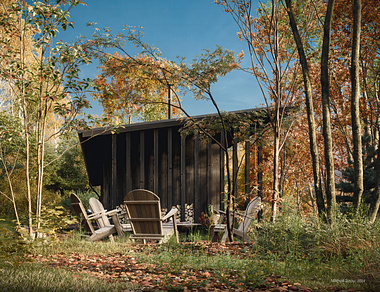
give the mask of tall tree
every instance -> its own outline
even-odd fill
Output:
[[[238,35],[240,39],[246,42],[249,53],[250,67],[245,69],[248,72],[253,75],[258,82],[265,101],[270,122],[273,133],[273,176],[272,195],[271,199],[272,205],[272,220],[275,221],[278,211],[278,204],[281,199],[280,187],[281,175],[280,155],[289,133],[289,128],[284,130],[284,122],[288,108],[293,105],[294,93],[294,88],[297,76],[298,65],[292,66],[294,51],[289,50],[291,39],[285,37],[286,33],[282,25],[284,21],[282,8],[280,1],[274,0],[270,1],[267,6],[260,1],[257,19],[252,15],[253,1],[231,1],[223,0],[215,2],[224,7],[225,11],[231,14],[239,29]]]
[[[360,45],[361,23],[361,15],[362,5],[361,0],[354,0],[353,7],[353,36],[352,45],[351,68],[351,110],[352,128],[353,142],[354,150],[353,148],[354,171],[354,205],[356,206],[356,210],[359,211],[362,196],[364,188],[363,183],[363,165],[362,142],[361,140],[362,134],[360,112],[360,98],[361,94],[360,89],[360,76],[359,72],[360,66],[359,62],[360,56]]]
[[[335,174],[333,146],[331,126],[330,97],[329,64],[329,58],[331,34],[331,23],[333,14],[334,0],[327,1],[327,7],[324,19],[321,56],[320,61],[320,78],[322,102],[322,108],[324,152],[326,176],[325,184],[327,204],[327,215],[329,219],[333,219],[333,213],[336,205],[335,186]],[[303,44],[300,38],[295,20],[291,1],[286,0],[286,4],[288,13],[290,26],[292,27],[293,36],[297,45],[300,61],[303,68],[303,75],[309,123],[309,127],[311,142],[311,151],[313,158],[314,179],[317,197],[318,209],[323,210],[321,190],[318,189],[321,185],[318,180],[318,173],[320,170],[316,169],[317,164],[316,147],[314,143],[313,133],[315,129],[312,124],[312,115],[310,105],[307,104],[312,102],[310,88],[309,76],[307,67],[308,65],[303,48]]]
[[[322,103],[323,117],[323,130],[326,171],[326,188],[327,210],[329,219],[333,220],[335,205],[336,207],[335,180],[335,173],[332,136],[331,127],[330,95],[329,65],[329,58],[331,34],[331,22],[333,15],[335,0],[329,0],[327,4],[327,8],[324,23],[321,58],[321,73],[320,77],[321,83]]]
[[[312,92],[312,88],[308,62],[305,51],[303,42],[301,37],[299,31],[295,16],[293,10],[291,0],[286,0],[286,5],[290,24],[298,52],[299,59],[302,69],[306,107],[307,118],[308,122],[309,130],[310,151],[312,159],[312,163],[314,182],[314,188],[316,196],[316,200],[319,214],[323,214],[325,211],[325,205],[323,196],[322,183],[320,171],[320,161],[317,141],[316,130],[316,126],[314,114],[314,102]]]
[[[379,40],[377,36],[379,31],[380,23],[378,16],[380,9],[377,1],[371,0],[362,0],[361,9],[357,10],[353,7],[354,1],[337,0],[335,6],[332,27],[332,36],[331,43],[334,50],[330,57],[331,69],[331,84],[333,119],[332,123],[338,131],[334,132],[336,165],[340,169],[345,169],[348,163],[348,168],[357,169],[355,173],[361,172],[362,167],[357,165],[363,161],[371,164],[376,156],[368,156],[372,147],[377,147],[379,106],[376,96],[376,61],[379,55]],[[355,187],[353,182],[359,180],[355,185],[360,185],[360,175],[354,175],[354,171],[347,182],[352,182],[352,187],[344,189],[353,199],[356,211],[361,203],[360,188]],[[364,173],[364,192],[372,181]],[[362,150],[362,155],[356,152],[359,143],[363,143]],[[340,185],[344,185],[345,182],[343,178]],[[339,149],[340,144],[346,146]],[[355,21],[361,18],[360,23]],[[339,137],[344,137],[341,141]],[[356,26],[360,25],[360,29]]]
[[[82,108],[88,106],[88,102],[85,98],[84,92],[90,85],[89,80],[80,80],[79,75],[79,66],[90,61],[83,48],[76,44],[70,46],[54,40],[59,30],[64,30],[73,25],[69,20],[69,10],[81,2],[77,0],[69,1],[56,1],[44,0],[29,4],[25,1],[15,1],[10,5],[2,4],[6,8],[1,15],[1,26],[3,32],[0,37],[0,41],[3,45],[2,58],[0,69],[0,78],[9,85],[15,98],[12,102],[17,106],[17,114],[21,116],[23,121],[23,130],[22,134],[25,140],[26,158],[25,163],[26,183],[28,206],[28,220],[30,236],[34,227],[39,228],[42,207],[43,183],[45,160],[45,145],[48,140],[73,127],[74,123],[77,119]],[[48,131],[49,117],[53,117],[61,121],[56,131]],[[37,167],[36,183],[31,178],[33,164]],[[33,225],[34,213],[37,220],[36,226]],[[37,202],[33,209],[32,202]],[[33,50],[25,50],[31,46]],[[8,40],[17,40],[12,43]]]

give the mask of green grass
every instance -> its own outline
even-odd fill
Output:
[[[136,286],[132,286],[125,282],[115,282],[111,283],[94,277],[87,276],[81,273],[76,273],[57,268],[41,268],[40,264],[32,263],[15,264],[8,261],[4,262],[0,262],[0,291],[13,291],[17,292],[24,291],[92,291],[118,291],[136,288]]]
[[[332,227],[313,218],[305,219],[294,214],[278,217],[276,223],[264,222],[257,225],[254,233],[255,243],[251,245],[229,245],[228,247],[211,245],[207,240],[208,234],[195,233],[186,238],[182,237],[181,244],[177,244],[172,241],[161,245],[144,245],[118,240],[114,243],[104,241],[91,243],[81,239],[80,234],[75,232],[63,238],[59,243],[46,241],[36,241],[30,244],[15,239],[14,235],[4,233],[0,246],[0,291],[119,291],[137,288],[137,285],[121,280],[111,282],[69,269],[44,267],[38,262],[29,262],[23,257],[24,253],[43,255],[47,256],[61,254],[69,256],[75,253],[88,256],[95,255],[113,255],[118,254],[135,258],[139,264],[148,264],[154,266],[154,270],[167,275],[175,275],[180,278],[184,270],[187,276],[210,272],[219,282],[231,285],[231,277],[248,289],[262,285],[269,275],[277,275],[294,283],[299,283],[316,291],[328,291],[331,287],[352,288],[362,291],[380,291],[380,223],[368,224],[365,220],[340,217]],[[173,284],[168,276],[165,289],[169,288]],[[207,279],[193,285],[206,285]],[[180,290],[183,284],[179,283],[176,287]]]
[[[256,244],[253,252],[268,262],[272,261],[277,273],[288,277],[294,281],[300,282],[309,287],[327,288],[333,286],[345,288],[355,288],[364,291],[380,291],[380,268],[377,264],[380,260],[380,223],[369,224],[365,219],[349,219],[341,215],[333,225],[325,224],[314,218],[304,219],[292,213],[278,218],[275,224],[268,222],[261,223],[256,233]]]

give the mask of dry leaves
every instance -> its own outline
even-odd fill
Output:
[[[71,255],[61,253],[53,255],[29,255],[28,257],[48,267],[55,267],[64,268],[93,276],[109,281],[128,281],[129,283],[138,285],[142,291],[157,291],[161,290],[182,291],[302,291],[306,292],[312,290],[300,286],[300,284],[292,284],[281,277],[273,276],[268,276],[258,288],[247,287],[239,281],[238,276],[234,271],[223,271],[223,272],[211,270],[171,269],[169,264],[156,265],[156,264],[140,262],[135,256],[122,254],[94,255],[88,255],[77,253],[69,254]],[[247,257],[246,252],[250,245],[248,244],[213,244],[212,243],[200,243],[182,244],[177,247],[192,250],[201,250],[203,253],[211,255],[225,253]],[[161,246],[155,245],[132,245],[133,253],[140,252],[146,253],[160,252]]]

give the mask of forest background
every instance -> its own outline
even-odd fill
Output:
[[[375,222],[380,203],[379,90],[379,6],[376,0],[284,1],[269,1],[260,5],[256,13],[252,1],[215,1],[236,23],[237,36],[248,48],[237,55],[231,51],[217,46],[215,50],[206,50],[189,63],[185,59],[169,60],[155,47],[144,42],[142,29],[138,27],[127,27],[121,32],[114,32],[109,28],[98,28],[95,23],[89,23],[94,35],[79,38],[70,44],[59,41],[59,31],[75,27],[68,16],[71,10],[84,3],[80,1],[22,1],[0,0],[1,21],[0,78],[1,83],[0,146],[1,171],[0,176],[0,218],[13,219],[18,227],[25,225],[38,229],[49,212],[59,210],[70,192],[91,192],[76,134],[78,130],[99,126],[116,126],[138,119],[144,121],[166,118],[168,87],[173,95],[174,117],[191,117],[181,102],[186,98],[210,101],[219,113],[218,98],[213,92],[213,86],[222,77],[235,70],[240,70],[252,78],[252,84],[258,85],[264,101],[264,108],[270,118],[268,125],[254,136],[246,135],[242,125],[240,138],[255,141],[252,147],[254,154],[260,146],[263,151],[263,161],[259,166],[254,155],[250,172],[253,192],[257,191],[259,171],[263,173],[262,190],[265,219],[275,221],[287,201],[301,217],[318,216],[331,223],[341,213],[351,217],[361,216],[371,223]],[[227,192],[229,209],[234,209],[245,200],[243,188],[238,178],[231,178]],[[95,78],[85,78],[80,74],[82,66],[93,62],[99,62],[99,75]],[[103,114],[99,118],[86,114],[84,110],[89,107],[91,98],[95,98],[103,107]],[[196,123],[196,130],[208,135],[211,131],[206,124]],[[129,52],[125,44],[133,44],[139,51],[136,55]],[[240,192],[237,198],[230,196],[236,186]],[[222,127],[228,127],[228,120],[221,115]],[[227,162],[231,153],[224,148]]]

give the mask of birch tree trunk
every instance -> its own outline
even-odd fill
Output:
[[[272,219],[273,223],[276,220],[278,207],[279,195],[279,180],[280,182],[279,166],[280,138],[280,128],[275,128],[274,131],[274,141],[273,168],[273,185],[272,206]]]

